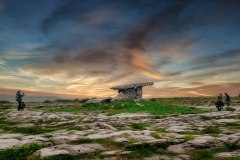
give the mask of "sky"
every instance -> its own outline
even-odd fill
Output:
[[[0,94],[13,94],[17,90],[22,90],[31,95],[62,95],[68,97],[106,97],[116,95],[116,91],[109,89],[113,86],[132,83],[154,81],[154,86],[144,88],[144,97],[214,96],[220,93],[227,92],[231,95],[238,95],[240,91],[240,0],[124,0],[51,0],[47,1],[37,0],[0,0]]]

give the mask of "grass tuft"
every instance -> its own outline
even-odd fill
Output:
[[[151,136],[157,139],[160,139],[161,137],[158,133],[154,132],[153,133],[152,131]]]
[[[184,138],[185,141],[189,141],[194,139],[194,136],[192,135],[185,135]]]
[[[193,151],[190,155],[190,157],[191,155],[190,160],[209,160],[213,158],[213,153],[208,150],[195,150],[197,151]]]
[[[0,158],[3,160],[25,160],[28,158],[26,157],[30,155],[41,148],[42,147],[37,144],[31,143],[33,144],[28,144],[18,148],[12,148],[0,151]]]
[[[140,130],[146,130],[146,127],[150,126],[148,125],[150,124],[142,123],[132,123],[131,126],[133,129]]]
[[[205,127],[202,131],[203,134],[219,134],[220,132],[220,130],[218,126],[209,126]]]

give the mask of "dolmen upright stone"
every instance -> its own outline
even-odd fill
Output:
[[[145,86],[151,86],[155,83],[151,82],[144,82],[140,83],[137,83],[124,85],[112,87],[111,89],[116,90],[118,90],[118,94],[116,98],[114,99],[121,100],[133,99],[132,100],[142,99],[142,88]]]

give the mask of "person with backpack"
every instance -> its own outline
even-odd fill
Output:
[[[25,95],[23,91],[23,93],[22,95],[20,89],[18,92],[17,90],[16,96],[16,100],[18,103],[18,111],[24,110],[23,109],[23,108],[25,105],[23,101],[22,102],[22,97]],[[23,104],[24,104],[24,105],[23,106]]]
[[[215,102],[216,108],[219,110],[217,111],[222,111],[223,109],[224,104],[222,100],[222,94],[221,94],[217,96],[217,101]]]
[[[225,100],[227,107],[226,109],[229,110],[230,108],[230,104],[231,102],[230,97],[226,92],[225,95],[226,99]]]

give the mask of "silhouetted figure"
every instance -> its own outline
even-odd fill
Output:
[[[220,93],[221,94],[217,96],[217,101],[215,102],[216,108],[219,110],[217,111],[222,111],[223,109],[224,104],[222,100],[222,94]]]
[[[230,96],[226,93],[225,92],[225,97],[226,97],[225,101],[227,106],[226,110],[227,108],[227,110],[230,109],[230,102],[231,104]]]
[[[22,100],[22,96],[23,98],[24,94],[25,93],[21,94],[21,91],[18,91],[16,94],[16,100],[18,103],[18,111],[20,111],[24,109],[25,105],[25,104]]]
[[[220,93],[218,99],[222,101],[223,97],[222,93]]]

